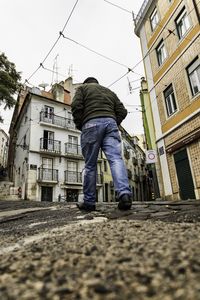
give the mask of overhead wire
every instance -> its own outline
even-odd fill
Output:
[[[124,67],[128,69],[128,66],[113,59],[90,48],[89,47],[82,44],[78,42],[71,38],[65,36],[64,34],[60,33],[64,39],[66,39],[86,49],[89,51],[94,53],[108,60]]]
[[[132,11],[130,11],[126,9],[121,6],[115,4],[109,1],[105,0],[102,1],[106,2],[111,5],[118,8],[131,14],[132,14],[134,23],[136,19],[139,15],[139,13],[137,14]],[[147,21],[150,19],[143,17],[141,17],[141,15],[139,19]],[[163,26],[158,23],[157,26],[161,28],[163,28]]]
[[[109,3],[109,4],[118,8],[128,13],[132,14],[132,11],[130,11],[124,8],[109,1],[105,0],[102,0],[105,2]]]
[[[128,73],[131,72],[133,72],[134,69],[141,63],[145,60],[148,55],[150,55],[151,52],[155,51],[155,48],[151,49],[149,49],[143,58],[134,65],[134,67],[130,68]],[[167,29],[169,33],[163,40],[164,41],[169,38],[170,35],[173,34],[175,35],[175,33],[174,33],[176,29],[176,26],[173,30],[166,28],[166,27],[167,23],[165,26],[162,26],[163,31],[165,28]],[[107,87],[110,87],[116,83],[116,82],[120,81],[127,73],[125,74],[124,75],[124,76],[119,76],[121,77],[115,80],[115,81],[108,85],[110,86]],[[192,8],[187,14],[188,17],[194,9],[195,11],[195,8]],[[146,76],[146,78],[154,82],[153,78],[151,78]],[[141,74],[134,72],[134,73],[141,76]],[[200,0],[198,3],[197,1],[197,7],[200,3]],[[143,74],[142,76],[144,76]]]
[[[154,51],[156,49],[150,49],[141,60],[137,63],[131,68],[126,65],[111,58],[92,49],[78,42],[71,38],[67,37],[63,34],[63,32],[65,29],[74,10],[76,5],[77,5],[78,0],[77,0],[62,30],[62,31],[59,32],[59,40],[61,36],[66,39],[96,54],[106,59],[124,67],[128,69],[128,71],[113,82],[107,87],[110,87],[119,81],[129,73],[132,72],[135,74],[143,77],[144,75],[141,74],[133,71],[138,65],[144,61],[147,56],[152,52],[150,51]],[[53,71],[45,67],[44,66],[43,64],[46,59],[55,46],[54,44],[53,46],[37,69],[36,70],[26,81],[29,82],[29,80],[38,70],[38,69],[42,67],[44,69],[48,71],[53,72]],[[173,32],[173,35],[176,28],[173,31],[168,29],[169,33],[163,40],[166,40]],[[115,5],[109,1],[104,0],[104,1],[117,7],[120,8],[122,8],[116,5]],[[147,79],[154,81],[152,80],[154,79],[149,77],[149,75]],[[189,15],[194,9],[194,8],[187,14]],[[166,28],[166,26],[162,26],[162,29]],[[59,74],[64,77],[65,77],[63,74]],[[200,1],[196,4],[198,5]]]
[[[72,15],[74,12],[75,8],[78,3],[79,0],[76,0],[75,4],[74,4],[72,9],[64,25],[62,30],[60,32],[58,37],[51,48],[50,49],[42,61],[37,68],[28,78],[29,79],[25,79],[28,81],[33,77],[42,66],[52,51],[55,47],[61,37],[61,33],[63,33],[66,28],[67,24],[68,25],[70,18],[71,20]]]

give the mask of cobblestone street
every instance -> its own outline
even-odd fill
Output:
[[[134,203],[131,211],[123,212],[118,211],[116,204],[98,204],[96,212],[82,214],[73,204],[61,203],[50,203],[19,201],[0,201],[0,236],[1,240],[0,251],[0,300],[23,299],[49,299],[136,299],[142,300],[149,299],[160,299],[164,300],[177,299],[196,300],[200,299],[200,258],[199,254],[200,244],[200,201]]]

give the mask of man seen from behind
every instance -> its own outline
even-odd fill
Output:
[[[96,200],[97,161],[100,148],[104,152],[109,163],[111,171],[118,202],[118,208],[121,210],[127,210],[131,208],[132,202],[131,192],[128,181],[127,172],[121,153],[121,142],[118,127],[123,120],[127,116],[127,111],[122,103],[114,92],[107,88],[100,85],[96,79],[92,77],[88,77],[81,86],[77,88],[75,95],[72,102],[72,113],[75,125],[81,132],[81,146],[82,152],[85,162],[85,168],[83,186],[84,199],[83,203],[78,203],[77,205],[80,210],[88,211],[92,211],[96,209],[95,201]]]

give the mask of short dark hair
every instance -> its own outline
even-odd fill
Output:
[[[83,84],[90,83],[99,83],[97,79],[93,77],[89,77],[85,79],[83,83]]]

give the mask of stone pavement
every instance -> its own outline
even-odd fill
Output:
[[[174,201],[165,201],[143,202],[133,202],[132,208],[130,211],[122,212],[117,209],[117,203],[97,203],[97,211],[89,214],[84,213],[79,211],[76,207],[75,203],[59,202],[46,202],[24,201],[11,201],[0,201],[0,223],[5,222],[10,219],[17,219],[29,214],[29,212],[47,210],[51,215],[64,214],[66,219],[66,213],[68,213],[67,220],[68,218],[72,222],[74,213],[75,213],[75,220],[78,215],[90,215],[91,217],[96,216],[104,216],[109,219],[118,219],[141,220],[158,220],[170,222],[190,222],[192,223],[200,221],[200,200]],[[20,211],[24,209],[24,211]],[[69,213],[70,208],[70,215]]]
[[[97,212],[85,213],[80,212],[74,204],[62,203],[48,203],[21,201],[0,201],[0,300],[66,300],[70,299],[97,300],[111,299],[122,300],[130,299],[137,300],[200,300],[200,257],[199,253],[200,245],[200,201],[170,202],[148,202],[142,203],[134,202],[132,210],[120,213],[115,204],[97,204]]]

